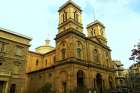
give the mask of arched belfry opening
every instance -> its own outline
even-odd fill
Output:
[[[84,83],[85,75],[83,71],[81,70],[80,69],[77,73],[77,87],[84,87]]]
[[[103,89],[102,84],[103,83],[102,80],[102,75],[98,73],[96,76],[96,81],[97,87],[96,85],[97,90],[96,88],[97,92],[98,93],[103,93]]]

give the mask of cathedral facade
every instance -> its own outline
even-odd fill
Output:
[[[58,13],[59,11],[59,16],[58,33],[55,38],[56,43],[56,47],[54,48],[49,45],[49,41],[47,40],[45,45],[36,48],[36,52],[29,51],[27,57],[27,63],[26,70],[28,77],[27,85],[28,89],[27,93],[35,93],[39,91],[43,87],[47,84],[50,84],[52,88],[53,92],[60,93],[68,93],[75,90],[78,91],[78,89],[91,92],[96,91],[96,93],[105,93],[104,91],[115,88],[115,80],[114,65],[111,58],[111,50],[107,45],[107,40],[104,34],[105,32],[105,27],[100,21],[96,20],[92,22],[87,25],[87,31],[88,35],[86,36],[83,32],[82,15],[82,11],[80,7],[75,3],[73,1],[69,0],[59,8]]]

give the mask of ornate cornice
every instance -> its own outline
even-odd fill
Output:
[[[69,0],[59,8],[58,12],[59,12],[66,7],[71,4],[72,5],[79,10],[82,11],[80,6],[75,3],[71,0]]]
[[[83,28],[82,24],[79,23],[75,21],[71,18],[70,19],[66,19],[68,20],[64,22],[63,23],[58,25],[58,29],[59,29],[64,26],[68,24],[68,23],[72,23],[82,28]]]
[[[56,40],[70,33],[76,34],[77,35],[83,38],[85,38],[85,34],[84,34],[81,32],[73,28],[68,28],[70,29],[66,29],[66,31],[63,31],[57,34],[55,40]]]
[[[71,57],[73,58],[70,58],[56,62],[55,63],[55,64],[49,67],[48,67],[38,70],[26,73],[29,74],[30,74],[43,71],[51,69],[54,69],[61,66],[69,64],[74,64],[88,67],[89,68],[93,68],[91,67],[98,69],[107,71],[112,72],[116,71],[115,70],[114,68],[109,68],[106,66],[99,64],[98,64],[91,62],[87,62],[87,61],[75,58]]]
[[[7,29],[1,28],[0,26],[0,31],[10,34],[15,35],[15,36],[23,38],[31,41],[32,39],[32,38],[19,33],[12,31],[11,31]]]

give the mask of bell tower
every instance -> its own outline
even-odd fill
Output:
[[[100,41],[98,42],[102,43],[106,45],[107,44],[107,40],[105,36],[105,27],[100,21],[96,20],[95,21],[87,25],[88,38],[93,39],[91,40]]]
[[[82,11],[80,7],[71,0],[68,0],[67,2],[60,7],[58,11],[59,13],[59,23],[58,27],[59,33],[67,30],[72,28],[76,30],[77,31],[78,31],[82,32],[83,28],[82,21]]]

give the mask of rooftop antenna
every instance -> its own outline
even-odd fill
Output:
[[[47,33],[48,35],[46,36],[48,36],[45,41],[45,45],[49,46],[50,42],[50,37],[49,39],[50,35],[51,34]]]
[[[95,8],[93,8],[93,9],[94,21],[96,20]]]

